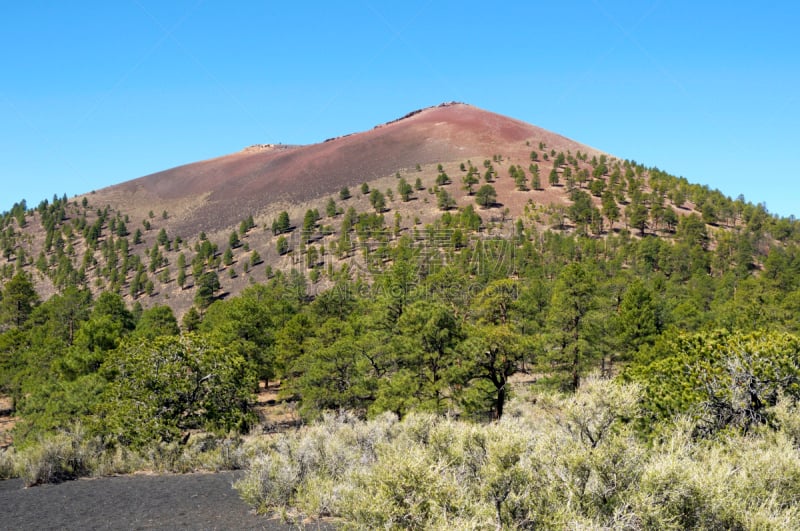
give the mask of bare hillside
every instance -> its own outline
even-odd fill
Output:
[[[595,150],[532,125],[464,104],[452,103],[417,111],[366,132],[352,134],[305,146],[271,145],[173,168],[98,191],[90,197],[93,204],[108,205],[135,218],[142,217],[151,210],[168,210],[173,216],[170,229],[180,234],[190,235],[205,231],[210,232],[237,224],[244,215],[260,213],[276,203],[302,203],[336,192],[343,186],[353,186],[421,166],[464,162],[469,159],[477,162],[498,154],[521,163],[527,160],[531,144],[542,142],[555,151],[580,151],[596,154]]]

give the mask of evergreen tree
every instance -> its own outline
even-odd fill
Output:
[[[479,183],[479,177],[474,171],[469,171],[462,179],[465,192],[466,190],[469,196],[474,194],[473,186]],[[446,185],[446,182],[441,183]],[[439,184],[438,181],[437,179],[437,184]]]
[[[559,184],[559,174],[556,169],[555,166],[551,171],[549,175],[549,183],[551,186],[555,186]]]
[[[605,190],[601,198],[602,208],[602,214],[608,219],[612,229],[615,222],[619,219],[620,211],[613,193],[609,190]]]
[[[113,353],[106,363],[106,372],[117,376],[110,382],[98,408],[106,433],[123,446],[143,447],[155,440],[166,442],[179,441],[191,430],[203,429],[213,431],[244,430],[254,421],[250,408],[252,401],[252,389],[256,386],[255,373],[235,347],[195,334],[186,334],[182,336],[161,336],[153,340],[144,338],[128,343]]]
[[[497,198],[497,194],[495,189],[492,185],[486,184],[481,187],[475,194],[476,199],[476,203],[483,208],[487,208],[492,207],[495,203]]]
[[[606,186],[605,180],[601,179],[595,179],[590,183],[589,188],[592,195],[596,197],[602,197],[604,192],[605,192]]]
[[[644,236],[646,230],[648,226],[648,214],[646,206],[641,203],[641,202],[634,200],[626,207],[626,218],[627,216],[629,226],[636,228],[640,231],[640,236]]]
[[[373,190],[370,195],[370,203],[375,209],[378,214],[384,211],[386,207],[386,203],[384,195],[378,190]]]
[[[180,332],[177,321],[172,310],[169,306],[156,306],[143,311],[132,334],[133,337],[142,338],[153,340],[158,337],[163,336],[177,336]]]
[[[276,248],[279,255],[285,255],[289,250],[289,242],[285,236],[279,236],[276,242]]]
[[[337,207],[335,202],[333,198],[329,198],[326,204],[326,213],[327,217],[335,217],[338,213]]]
[[[241,241],[240,241],[238,233],[236,231],[232,231],[229,237],[229,244],[230,248],[237,248],[241,246]]]
[[[223,256],[223,264],[226,266],[231,266],[233,262],[233,255],[232,251],[230,247],[228,247],[224,253]]]
[[[570,389],[576,390],[580,383],[581,374],[589,364],[590,346],[585,319],[592,306],[594,287],[592,279],[585,266],[580,263],[571,263],[562,270],[554,286],[548,314],[548,326],[550,330],[555,368],[565,370],[570,374]]]
[[[202,274],[196,282],[196,292],[194,302],[199,308],[204,309],[208,307],[214,299],[214,294],[219,290],[221,286],[216,272],[210,271]]]
[[[302,235],[303,241],[307,243],[311,238],[314,232],[315,232],[316,224],[319,218],[318,213],[313,209],[309,209],[305,212],[302,228]]]
[[[34,286],[28,274],[24,272],[17,272],[12,279],[3,286],[2,295],[0,299],[0,326],[19,328],[27,321],[34,309],[39,304],[39,298]]]
[[[440,188],[437,192],[437,206],[440,210],[447,211],[455,207],[456,203],[450,194],[444,188]]]
[[[462,378],[458,365],[458,356],[457,347],[463,336],[461,326],[452,312],[442,304],[428,301],[418,301],[405,308],[397,323],[398,332],[393,341],[399,357],[400,366],[404,368],[393,375],[392,379],[383,384],[383,389],[378,391],[379,398],[376,404],[379,409],[404,410],[415,402],[421,409],[442,413],[453,408],[453,395],[447,391]],[[405,391],[399,391],[400,386],[406,387]]]
[[[531,173],[531,187],[535,190],[541,189],[540,171],[538,164],[532,163],[529,169]]]
[[[634,353],[644,345],[652,345],[662,329],[663,323],[662,308],[653,294],[641,280],[636,280],[627,289],[622,299],[619,310],[618,319],[623,349],[629,353]]]
[[[166,246],[169,241],[169,239],[166,231],[163,227],[159,232],[157,236],[157,243],[162,246]]]
[[[524,191],[528,190],[528,181],[527,177],[525,173],[521,168],[517,167],[517,169],[514,173],[513,178],[514,179],[516,188],[520,191]]]
[[[576,189],[569,195],[573,203],[568,209],[567,212],[568,217],[580,228],[585,228],[591,221],[593,212],[593,208],[590,195],[585,192]]]
[[[413,192],[413,188],[404,178],[400,178],[397,188],[398,194],[403,202],[409,201]]]
[[[272,231],[274,235],[279,235],[288,232],[291,228],[288,212],[283,211],[279,213],[279,215],[277,219],[273,221],[272,226]]]
[[[193,306],[188,309],[182,320],[182,324],[184,331],[188,332],[192,332],[198,329],[200,325],[201,321],[201,317],[199,313],[196,308]]]

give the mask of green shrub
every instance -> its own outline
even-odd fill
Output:
[[[544,528],[554,529],[791,529],[800,516],[800,455],[796,439],[800,416],[793,402],[781,401],[771,413],[782,425],[776,432],[766,427],[746,435],[731,433],[719,438],[695,439],[696,420],[678,419],[655,440],[639,439],[633,427],[640,414],[641,388],[589,377],[574,395],[544,394],[512,401],[502,420],[489,424],[475,424],[429,414],[410,414],[400,422],[389,414],[365,423],[347,415],[326,416],[321,422],[265,442],[236,486],[246,501],[263,512],[277,514],[297,522],[306,517],[333,516],[347,528],[488,529]]]
[[[221,434],[231,431],[244,431],[255,418],[251,410],[256,379],[256,371],[235,348],[204,335],[191,333],[180,336],[162,336],[153,340],[139,339],[126,342],[109,356],[103,367],[110,380],[98,412],[103,424],[102,431],[124,446],[143,448],[155,441],[171,442],[180,441],[196,430],[214,431]],[[165,466],[171,469],[172,455],[183,450],[151,447],[155,461],[164,460]]]
[[[342,508],[342,516],[366,528],[410,528],[414,529],[453,528],[454,518],[461,520],[469,518],[470,502],[464,495],[453,475],[455,471],[444,462],[437,459],[420,444],[383,447],[376,465],[355,475],[352,488]]]
[[[347,414],[333,415],[327,413],[320,422],[297,433],[282,434],[272,440],[253,457],[245,477],[236,483],[235,487],[240,493],[244,500],[262,512],[279,514],[285,516],[324,515],[336,513],[339,501],[338,490],[329,488],[332,482],[341,482],[357,469],[376,461],[378,447],[387,440],[397,419],[392,415],[385,414],[368,423],[359,422],[354,416]]]
[[[8,479],[16,476],[15,464],[16,460],[16,456],[13,448],[8,448],[0,450],[0,480]]]
[[[668,424],[677,414],[689,414],[698,421],[698,433],[708,435],[727,430],[747,432],[760,426],[775,424],[769,409],[775,405],[782,393],[795,399],[800,398],[800,365],[797,354],[800,349],[800,337],[785,333],[771,331],[746,333],[715,330],[715,331],[667,336],[628,368],[624,377],[641,384],[644,390],[643,406],[646,414],[641,417],[641,429],[652,432],[654,422],[666,420]]]
[[[652,457],[643,469],[638,491],[632,498],[633,508],[647,528],[670,529],[702,528],[707,529],[791,529],[790,522],[798,520],[797,502],[800,498],[800,457],[788,438],[782,432],[764,437],[730,437],[711,444],[707,441],[695,442],[690,438],[691,424],[687,429],[676,429],[672,436],[654,450]]]
[[[79,425],[68,431],[63,431],[44,437],[40,437],[37,443],[27,447],[20,452],[17,457],[17,466],[19,474],[23,479],[26,486],[31,486],[46,483],[56,483],[89,475],[94,461],[100,451],[99,439],[85,439],[83,428]]]
[[[152,443],[142,448],[134,449],[116,444],[112,446],[105,445],[100,437],[88,437],[80,424],[69,429],[44,437],[30,444],[17,453],[10,449],[0,452],[0,478],[18,476],[23,478],[27,486],[65,481],[81,477],[131,473],[146,470],[163,473],[182,473],[239,469],[248,461],[248,447],[240,436],[219,437],[213,434],[200,432],[192,434],[184,445],[177,441]]]
[[[150,468],[141,454],[125,447],[117,446],[113,448],[105,448],[103,452],[93,461],[92,468],[89,475],[94,476],[104,476],[122,474],[128,474]]]

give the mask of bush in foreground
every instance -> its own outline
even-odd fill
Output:
[[[661,439],[645,443],[631,429],[639,415],[640,388],[590,378],[574,396],[535,396],[535,402],[519,400],[509,405],[507,416],[495,424],[478,425],[425,414],[411,414],[401,421],[388,414],[364,423],[346,415],[326,416],[319,424],[269,440],[236,486],[245,500],[260,511],[298,520],[307,517],[332,516],[347,527],[451,529],[542,528],[678,529],[695,528],[758,529],[789,529],[800,517],[800,455],[797,436],[800,417],[793,406],[781,402],[775,414],[784,428],[714,439],[693,439],[693,422],[676,421]]]
[[[172,442],[182,440],[194,429],[224,433],[231,431],[246,431],[256,418],[251,409],[257,380],[255,370],[235,348],[212,338],[198,334],[185,334],[181,336],[162,336],[152,340],[134,340],[126,343],[112,353],[103,365],[103,369],[108,375],[110,382],[106,388],[96,415],[101,426],[98,432],[112,436],[121,445],[139,448],[160,441]]]
[[[9,479],[15,476],[15,454],[13,448],[8,448],[0,450],[0,480]]]
[[[162,473],[181,473],[238,469],[244,466],[248,452],[253,453],[241,437],[235,436],[220,437],[212,434],[200,432],[192,434],[184,444],[163,441],[151,443],[135,450],[124,446],[106,444],[100,436],[89,436],[79,423],[68,429],[46,436],[16,452],[7,449],[0,454],[0,478],[21,477],[26,486],[60,482],[85,477],[132,473],[138,471],[150,471]]]

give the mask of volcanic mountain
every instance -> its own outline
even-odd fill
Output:
[[[51,204],[44,202],[32,211],[11,213],[22,232],[1,233],[8,278],[19,263],[31,273],[41,297],[46,298],[72,284],[89,287],[95,294],[110,289],[145,307],[167,303],[180,315],[197,302],[198,282],[205,272],[219,278],[214,294],[234,294],[281,271],[295,270],[308,276],[311,291],[318,292],[330,284],[334,271],[358,268],[368,277],[388,261],[385,248],[405,234],[422,246],[439,229],[450,230],[448,217],[464,215],[473,221],[458,221],[465,230],[446,245],[457,246],[468,240],[507,235],[522,226],[538,231],[575,231],[598,238],[625,228],[672,236],[678,216],[692,212],[694,206],[685,196],[685,183],[673,180],[674,195],[662,190],[652,197],[649,171],[535,126],[462,103],[448,103],[416,111],[372,129],[302,146],[257,144],[236,153],[163,171]],[[289,217],[288,226],[275,231],[277,219]],[[490,201],[481,200],[480,188],[489,189]],[[658,207],[650,220],[644,203]],[[374,203],[375,193],[386,201],[379,207]]]
[[[128,213],[135,219],[153,211],[168,210],[172,217],[170,229],[188,237],[201,231],[212,232],[236,225],[245,216],[274,210],[273,205],[296,205],[337,192],[344,186],[355,186],[397,174],[434,175],[438,165],[450,166],[472,160],[476,166],[495,155],[501,155],[508,164],[515,163],[528,167],[531,146],[545,145],[548,151],[599,154],[596,150],[535,126],[462,103],[448,103],[412,112],[401,118],[365,132],[351,134],[304,146],[276,145],[256,145],[237,153],[173,168],[103,189],[89,196],[93,204],[109,205],[116,210]]]

